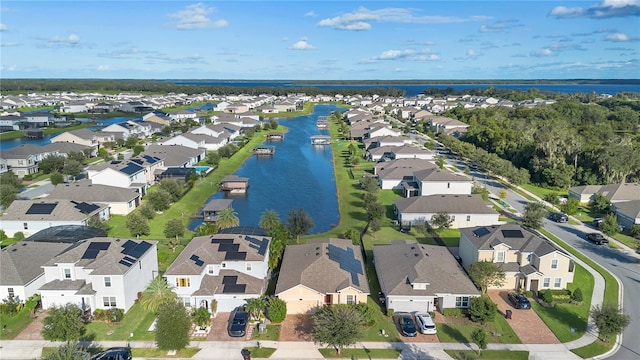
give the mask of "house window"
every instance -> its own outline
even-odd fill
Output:
[[[212,266],[208,266],[208,273],[209,275],[213,275],[214,273],[214,267]]]
[[[450,183],[447,183],[447,188],[450,188]]]
[[[496,261],[494,262],[503,263],[505,262],[505,251],[497,251],[496,254]]]
[[[222,263],[221,266],[222,268],[226,268],[226,263]]]
[[[355,304],[355,296],[353,295],[347,295],[346,300],[347,304]]]
[[[71,269],[67,268],[66,268],[63,270],[64,274],[64,278],[67,279],[71,279]]]
[[[111,278],[109,277],[104,277],[104,286],[107,287],[111,287]]]
[[[560,277],[554,279],[554,288],[561,288],[562,278],[558,278]]]
[[[190,287],[190,278],[176,278],[176,287]]]
[[[471,216],[469,215],[466,216],[466,221],[471,221]]]
[[[116,307],[116,298],[113,296],[106,296],[104,297],[103,298],[103,306],[106,307]]]
[[[551,269],[557,269],[558,267],[558,259],[552,259],[551,262]]]
[[[543,280],[543,288],[549,288],[550,284],[550,278],[548,277],[544,277]]]
[[[23,227],[26,231],[28,228],[28,223],[26,222],[23,223]]]
[[[251,271],[252,269],[252,264],[250,263],[246,263],[246,271]]]
[[[180,297],[179,299],[180,301],[183,305],[184,306],[188,308],[192,306],[191,305],[190,298],[188,297]]]
[[[15,297],[14,288],[10,288],[6,289],[8,290],[8,297],[11,298]]]
[[[461,297],[456,297],[456,307],[459,308],[467,308],[469,305],[469,299],[471,299],[467,296],[459,296]]]
[[[527,262],[531,262],[532,258],[532,254],[528,254],[526,260],[527,258]]]

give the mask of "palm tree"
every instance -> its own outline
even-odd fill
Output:
[[[224,229],[236,226],[238,226],[240,222],[236,212],[235,212],[233,208],[229,207],[221,210],[218,215],[218,219],[217,219],[216,223],[219,229]]]
[[[158,276],[152,280],[149,285],[142,293],[140,300],[140,302],[143,308],[150,311],[156,312],[160,305],[165,302],[177,301],[177,294],[173,290],[173,286],[167,283],[163,277]]]
[[[249,299],[246,299],[247,304],[245,305],[245,309],[251,318],[255,320],[258,320],[265,308],[265,304],[263,300],[260,298],[253,298]]]
[[[274,210],[265,210],[262,215],[260,219],[260,223],[259,224],[263,229],[268,230],[280,224],[280,221],[278,213]]]

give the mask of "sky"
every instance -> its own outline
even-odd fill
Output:
[[[521,1],[517,0],[433,1],[304,1],[202,1],[122,0],[100,1],[89,0],[59,1],[3,0],[0,4],[0,78],[197,79],[300,80],[511,79],[640,79],[640,0],[611,0],[589,1],[557,0]]]

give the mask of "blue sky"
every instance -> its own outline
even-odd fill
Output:
[[[569,0],[537,1],[251,1],[57,1],[3,0],[0,6],[0,78],[223,79],[321,79],[344,80],[375,79],[502,79],[640,78],[640,0],[573,1]]]

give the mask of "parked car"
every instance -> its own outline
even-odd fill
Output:
[[[602,234],[598,233],[590,233],[586,235],[586,239],[598,245],[608,244],[609,242]]]
[[[386,302],[386,297],[383,292],[378,292],[378,299],[380,304],[384,305]]]
[[[115,348],[110,348],[106,350],[91,357],[91,360],[131,360],[132,358],[131,352],[129,348],[125,347],[113,347]]]
[[[413,337],[417,336],[417,329],[416,324],[413,318],[410,314],[403,314],[405,315],[401,315],[399,321],[401,329],[402,335],[409,337]]]
[[[549,218],[553,221],[560,223],[563,223],[568,222],[569,218],[568,219],[568,215],[561,213],[552,213]]]
[[[231,314],[231,320],[229,324],[228,331],[229,336],[234,337],[240,337],[245,336],[246,332],[246,326],[247,314],[243,308],[236,308]]]
[[[525,295],[514,292],[510,292],[507,296],[510,301],[512,304],[516,309],[530,309],[531,305],[529,301]]]
[[[415,314],[416,321],[421,334],[436,334],[437,330],[436,326],[430,314],[426,312],[419,312]]]
[[[600,225],[604,220],[603,218],[595,218],[592,223],[594,227],[599,227]]]

